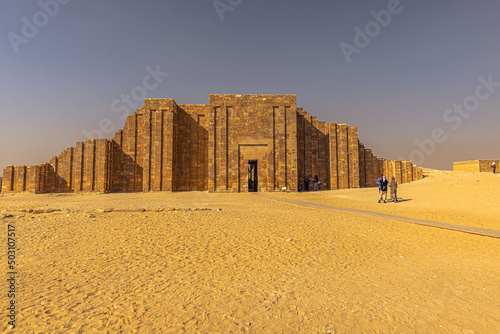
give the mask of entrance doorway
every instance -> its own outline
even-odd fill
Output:
[[[248,164],[248,191],[251,192],[257,192],[258,190],[258,180],[257,165],[257,161],[249,161]]]

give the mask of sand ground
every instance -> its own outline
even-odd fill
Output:
[[[261,198],[251,194],[222,194],[193,192],[181,193],[0,195],[2,266],[7,264],[7,224],[15,225],[17,248],[17,327],[11,332],[22,333],[348,333],[497,333],[500,326],[500,239],[469,234],[362,215],[309,208]],[[377,204],[378,188],[302,193],[278,193],[274,195],[318,203],[500,230],[500,175],[426,170],[425,179],[398,187],[402,203]],[[7,331],[7,282],[0,284],[0,298],[3,311],[1,329]]]

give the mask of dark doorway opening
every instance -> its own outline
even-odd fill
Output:
[[[257,165],[257,161],[249,161],[248,166],[248,191],[251,192],[257,192],[258,190],[258,180]]]

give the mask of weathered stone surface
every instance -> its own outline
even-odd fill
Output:
[[[466,161],[454,162],[453,165],[453,171],[476,172],[492,172],[492,168],[491,166],[494,161],[497,167],[496,172],[498,172],[499,162],[499,160],[472,160],[470,161]]]
[[[311,191],[315,175],[321,180],[320,189],[342,189],[375,186],[377,178],[383,173],[389,177],[395,175],[400,183],[422,178],[421,171],[408,161],[392,161],[375,157],[358,139],[358,128],[341,123],[326,124],[296,105],[296,95],[210,95],[208,105],[177,104],[173,99],[146,99],[143,107],[127,117],[123,130],[119,130],[111,140],[101,139],[88,139],[64,150],[59,156],[53,158],[47,163],[31,166],[5,166],[1,188],[3,192],[123,192],[146,191],[199,191],[244,192],[249,191],[249,162],[257,165],[257,191],[280,191],[284,189],[295,191],[309,179]]]

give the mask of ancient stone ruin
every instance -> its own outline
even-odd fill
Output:
[[[453,165],[453,171],[474,172],[492,172],[493,168],[491,167],[493,162],[495,162],[498,171],[499,164],[499,160],[469,160],[471,161],[466,161],[454,162]]]
[[[119,130],[112,139],[88,139],[64,150],[59,156],[53,158],[47,163],[30,166],[8,166],[4,168],[2,192],[30,192],[41,193],[64,192],[128,192],[151,191],[205,191],[230,192],[298,190],[307,178],[312,181],[316,174],[321,182],[320,190],[341,189],[376,186],[376,180],[383,173],[390,179],[393,174],[400,184],[422,179],[422,169],[418,168],[409,161],[395,161],[378,158],[358,140],[358,127],[320,121],[301,108],[296,107],[296,95],[210,95],[208,105],[177,104],[173,99],[146,99],[144,107],[129,115],[123,130]]]

